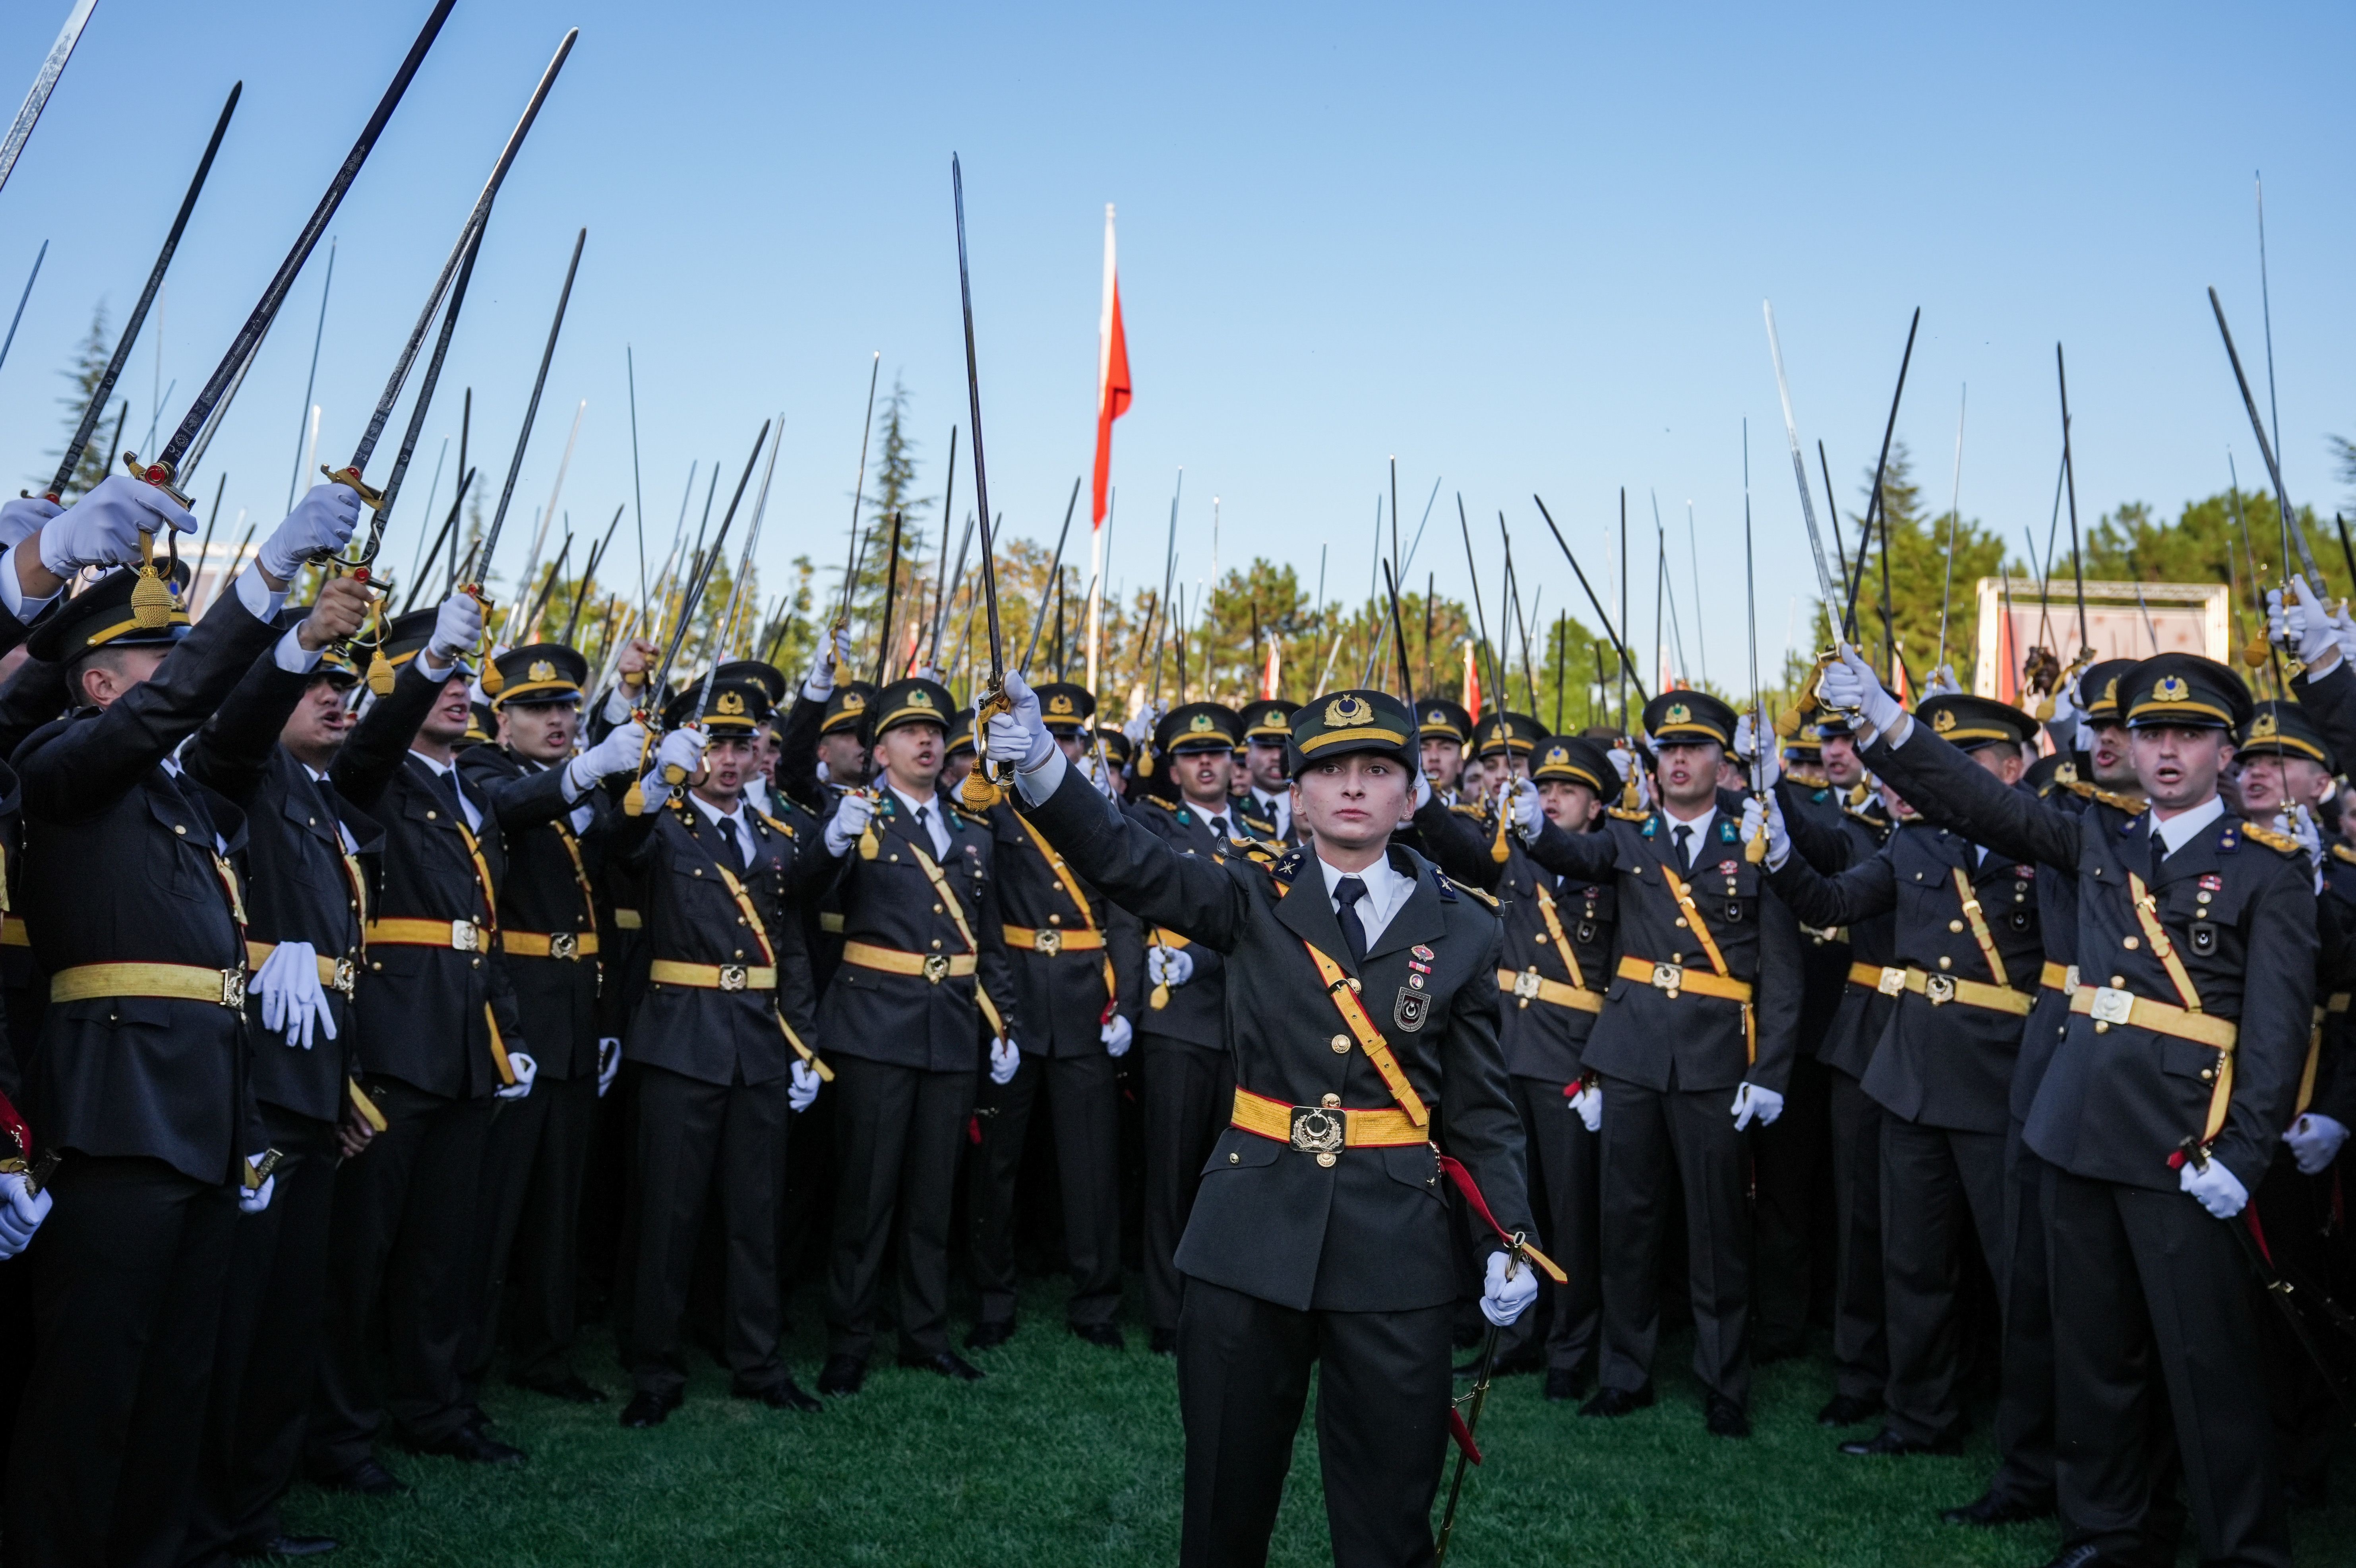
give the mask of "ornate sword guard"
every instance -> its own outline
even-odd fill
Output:
[[[344,485],[355,490],[360,499],[373,510],[380,509],[383,503],[383,492],[367,485],[358,468],[350,466],[340,469],[331,469],[322,464],[319,470],[328,482]]]
[[[142,464],[134,454],[126,450],[123,455],[123,460],[127,470],[134,476],[163,490],[185,510],[191,509],[195,503],[192,498],[180,492],[171,482],[174,473],[167,463]]]
[[[504,679],[490,657],[492,643],[489,618],[494,604],[487,596],[481,584],[466,585],[463,590],[476,599],[483,613],[485,624],[482,642],[477,650],[478,681],[487,695],[496,696],[504,689]]]

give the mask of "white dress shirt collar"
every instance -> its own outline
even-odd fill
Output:
[[[937,860],[947,856],[949,847],[949,837],[947,825],[943,821],[943,807],[938,796],[923,799],[908,794],[889,782],[887,778],[884,784],[916,821],[920,821],[927,831]]]
[[[1414,890],[1414,881],[1391,865],[1387,854],[1361,872],[1345,872],[1330,865],[1320,855],[1316,861],[1337,914],[1341,905],[1333,893],[1343,877],[1355,875],[1366,886],[1367,895],[1357,903],[1357,910],[1370,949]]]
[[[463,811],[469,831],[479,832],[482,823],[482,812],[455,775],[455,761],[447,763],[441,762],[413,748],[410,753],[411,757],[418,761],[438,777],[448,777]]]
[[[2225,814],[2225,807],[2222,797],[2212,796],[2204,803],[2163,820],[2155,809],[2151,814],[2153,830],[2166,845],[2166,853],[2172,854]]]
[[[1676,847],[1676,831],[1683,826],[1692,830],[1688,839],[1688,853],[1694,864],[1698,864],[1707,845],[1717,817],[1717,808],[1714,802],[1703,813],[1688,822],[1681,821],[1663,808],[1667,848],[1674,854]]]

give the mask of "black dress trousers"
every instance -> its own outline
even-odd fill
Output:
[[[2004,1133],[1938,1129],[1891,1114],[1883,1121],[1881,1197],[1889,1357],[1888,1426],[1912,1441],[1925,1442],[1960,1435],[1965,1422],[1961,1380],[1964,1343],[1961,1298],[1968,1246],[1981,1249],[2002,1297],[2006,1278],[2003,1247]]]
[[[1589,1132],[1558,1082],[1515,1076],[1511,1082],[1525,1126],[1529,1185],[1543,1247],[1570,1277],[1569,1285],[1558,1285],[1541,1273],[1539,1299],[1515,1324],[1501,1331],[1496,1355],[1503,1364],[1537,1352],[1550,1370],[1576,1370],[1597,1343],[1601,1320],[1601,1270],[1598,1153],[1601,1137]]]
[[[1118,1172],[1118,1088],[1115,1059],[1101,1051],[1063,1058],[1025,1053],[1009,1083],[979,1082],[978,1105],[984,1111],[981,1144],[968,1165],[968,1209],[972,1234],[971,1261],[982,1322],[1011,1322],[1015,1316],[1017,1285],[1014,1239],[1016,1187],[1032,1115],[1044,1100],[1050,1122],[1062,1200],[1064,1244],[1073,1287],[1066,1307],[1067,1321],[1077,1327],[1110,1324],[1118,1315],[1121,1294]]]
[[[1140,1032],[1136,1048],[1143,1067],[1144,1188],[1142,1223],[1146,1306],[1150,1327],[1174,1333],[1178,1326],[1183,1281],[1175,1265],[1174,1253],[1187,1224],[1205,1165],[1232,1112],[1233,1067],[1227,1054],[1165,1036]]]
[[[947,1294],[949,1232],[959,1151],[975,1105],[976,1071],[937,1072],[837,1053],[833,1058],[841,1161],[828,1299],[829,1354],[868,1359],[881,1326],[883,1277],[897,1237],[895,1316],[902,1355],[930,1356],[949,1350]]]
[[[1837,1068],[1828,1068],[1837,1251],[1833,1348],[1837,1392],[1854,1399],[1881,1399],[1889,1378],[1880,1203],[1881,1136],[1886,1112],[1864,1090],[1858,1079]]]

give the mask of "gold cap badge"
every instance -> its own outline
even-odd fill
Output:
[[[742,694],[734,692],[723,692],[718,695],[714,703],[714,713],[726,715],[743,715],[745,712],[745,704]]]
[[[2152,691],[2152,700],[2167,703],[2177,703],[2188,700],[2190,695],[2190,689],[2188,682],[2179,677],[2169,676],[2163,678],[2157,682]]]
[[[1933,726],[1935,731],[1943,735],[1952,731],[1956,727],[1958,721],[1953,710],[1943,708],[1933,718]]]
[[[1330,701],[1324,711],[1324,719],[1329,725],[1344,726],[1362,725],[1374,718],[1374,711],[1370,703],[1361,698],[1346,694]]]
[[[528,669],[527,677],[529,681],[536,682],[555,681],[557,674],[556,667],[549,660],[534,660]]]

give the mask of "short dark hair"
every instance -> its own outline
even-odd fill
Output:
[[[84,683],[85,672],[93,668],[105,668],[120,678],[124,674],[125,654],[155,646],[152,644],[114,645],[110,643],[85,650],[69,660],[65,671],[70,700],[78,706],[86,704],[88,697]]]

